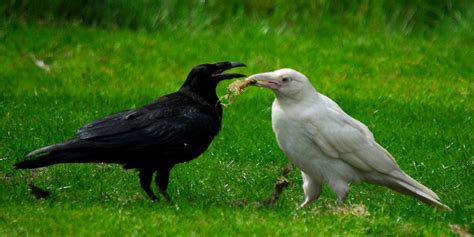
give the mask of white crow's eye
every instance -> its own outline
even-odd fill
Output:
[[[282,82],[284,82],[285,83],[290,81],[291,79],[287,77],[283,77],[285,78],[282,78]]]

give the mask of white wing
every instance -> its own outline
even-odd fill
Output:
[[[324,115],[319,116],[311,120],[306,123],[306,130],[312,141],[320,147],[322,151],[330,157],[337,159],[341,159],[350,165],[360,170],[367,171],[377,171],[383,173],[388,174],[395,170],[399,170],[398,166],[392,156],[374,140],[373,135],[365,125],[346,114],[335,102],[324,96],[323,99],[327,106]]]
[[[373,134],[371,132],[366,125],[346,114],[339,105],[328,97],[322,94],[319,94],[322,99],[326,105],[330,110],[332,110],[338,114],[338,113],[342,114],[342,118],[348,120],[348,123],[350,123],[361,132],[370,139],[374,140]]]

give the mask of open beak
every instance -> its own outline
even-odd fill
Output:
[[[242,63],[238,62],[223,62],[219,63],[216,63],[217,70],[212,74],[213,77],[219,80],[222,80],[236,78],[246,77],[245,75],[237,73],[226,73],[224,74],[223,72],[230,69],[238,67],[245,67],[246,65]]]
[[[273,90],[278,90],[281,86],[281,84],[279,80],[274,76],[273,72],[269,72],[265,73],[255,74],[245,79],[247,80],[256,81],[252,85],[256,86],[265,87],[269,88]]]

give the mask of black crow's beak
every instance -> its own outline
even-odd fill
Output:
[[[223,74],[224,71],[234,68],[239,67],[245,67],[246,65],[242,63],[238,62],[220,62],[222,63],[217,63],[215,64],[217,69],[216,70],[212,75],[213,77],[219,80],[229,79],[236,78],[246,77],[245,75],[237,73],[231,73]]]

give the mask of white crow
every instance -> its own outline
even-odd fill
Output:
[[[446,205],[442,204],[438,196],[431,190],[410,177],[402,171],[390,153],[377,143],[367,126],[347,114],[332,100],[324,95],[317,92],[305,75],[292,69],[281,69],[275,71],[252,75],[247,80],[256,80],[255,85],[270,88],[276,96],[272,106],[272,126],[279,145],[289,159],[301,170],[303,181],[303,187],[306,198],[299,207],[303,207],[316,200],[320,195],[323,182],[327,182],[331,190],[336,193],[338,203],[342,203],[349,190],[348,183],[364,181],[385,186],[403,194],[413,195],[421,201],[438,208],[449,209]]]

